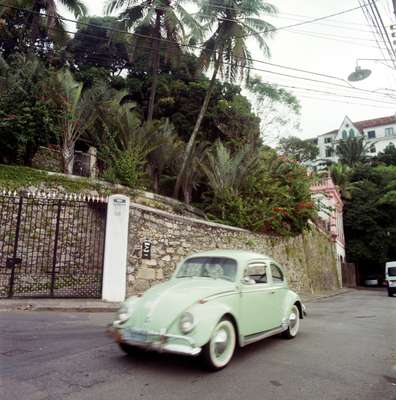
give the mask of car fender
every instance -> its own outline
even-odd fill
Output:
[[[293,305],[297,303],[297,306],[299,310],[299,313],[300,319],[304,319],[304,307],[302,302],[301,299],[298,294],[290,290],[289,290],[287,295],[285,299],[285,303],[283,308],[284,310],[283,321],[287,321],[289,317]]]
[[[191,313],[194,317],[195,323],[195,327],[192,332],[188,334],[195,342],[196,346],[201,347],[208,343],[217,324],[225,315],[229,315],[235,326],[237,337],[238,335],[238,319],[230,306],[221,302],[213,301],[209,301],[205,303],[197,303],[188,308],[186,311]],[[172,326],[172,331],[179,330],[178,324],[179,320]]]

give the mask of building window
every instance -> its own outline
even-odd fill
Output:
[[[374,131],[368,131],[367,135],[368,139],[375,139],[376,137],[376,132]]]
[[[349,133],[349,137],[352,138],[356,137],[355,136],[355,133],[353,129],[350,129]]]
[[[332,148],[328,147],[327,147],[325,151],[326,158],[327,157],[331,157],[333,156],[333,152],[334,152]]]
[[[342,133],[342,139],[345,140],[348,138],[348,134],[346,130],[343,130]]]
[[[375,145],[371,145],[370,148],[370,153],[376,153],[376,149]]]
[[[324,143],[332,143],[332,138],[330,137],[328,137],[324,139]]]
[[[394,128],[392,127],[388,127],[390,128],[385,128],[385,135],[386,137],[390,137],[395,136],[394,132]]]

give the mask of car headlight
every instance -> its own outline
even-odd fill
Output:
[[[130,316],[130,311],[127,306],[123,305],[118,311],[117,316],[118,321],[122,323],[128,320]]]
[[[186,334],[190,332],[194,329],[194,318],[192,314],[188,312],[184,312],[186,313],[183,313],[180,319],[179,324],[180,331],[184,334]]]

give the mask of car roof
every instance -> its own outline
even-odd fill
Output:
[[[200,257],[226,257],[231,258],[236,260],[240,263],[245,263],[250,261],[261,260],[268,260],[272,261],[272,258],[266,255],[250,251],[244,250],[236,250],[220,249],[216,249],[218,250],[213,250],[202,252],[195,253],[188,256],[187,258]]]

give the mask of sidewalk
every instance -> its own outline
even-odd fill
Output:
[[[305,303],[309,303],[333,297],[354,291],[357,289],[351,288],[343,288],[341,289],[340,289],[329,291],[318,293],[313,294],[311,293],[300,293],[300,296],[304,304]]]
[[[119,307],[119,303],[105,302],[101,300],[73,299],[0,299],[0,311],[46,311],[69,312],[115,312]]]
[[[105,302],[101,300],[71,299],[0,299],[0,311],[45,311],[68,312],[90,312],[94,313],[105,312],[115,312],[119,307],[119,303],[115,303]],[[355,289],[342,289],[315,294],[301,294],[301,297],[304,303],[308,303],[344,294]]]

